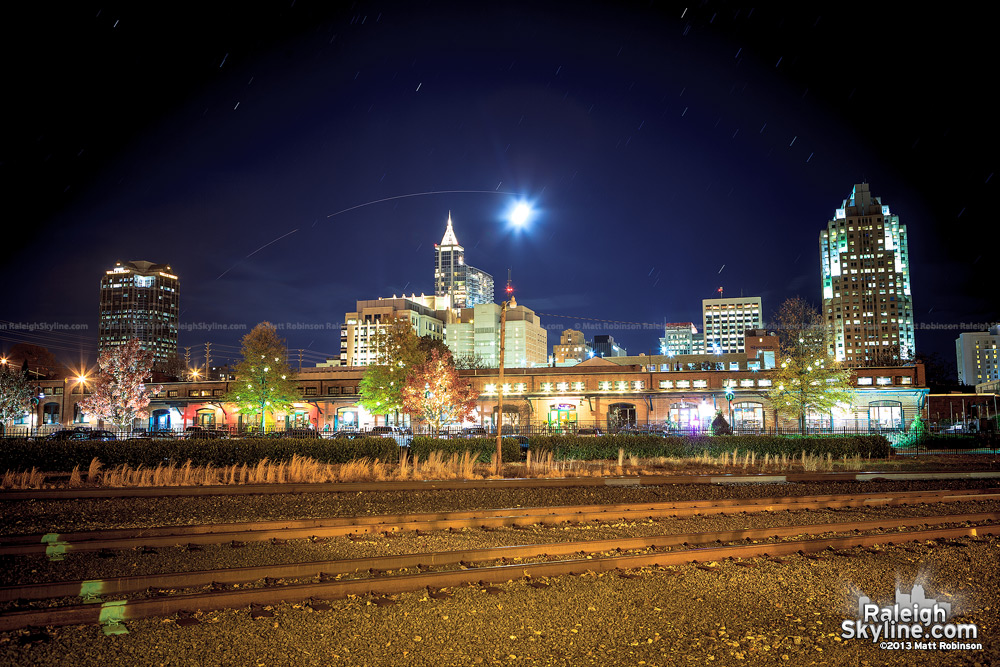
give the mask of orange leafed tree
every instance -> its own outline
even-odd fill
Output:
[[[152,386],[145,384],[150,377],[153,364],[153,354],[142,349],[140,340],[132,339],[125,344],[113,347],[104,351],[99,358],[100,373],[92,386],[92,394],[78,403],[81,410],[113,423],[119,429],[124,430],[130,428],[135,420],[146,417],[151,396],[161,390],[161,386]]]
[[[435,349],[431,351],[426,361],[416,366],[408,377],[403,392],[403,404],[405,412],[427,422],[435,433],[444,424],[462,421],[472,413],[476,406],[477,393],[460,377],[449,352],[442,353]]]

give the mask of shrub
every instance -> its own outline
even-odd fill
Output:
[[[323,463],[343,463],[362,458],[397,461],[400,447],[393,439],[376,437],[359,439],[271,438],[250,437],[235,439],[153,439],[139,438],[116,441],[58,441],[11,439],[0,441],[0,471],[36,468],[48,472],[69,472],[76,465],[86,468],[92,458],[97,458],[107,467],[122,465],[154,467],[158,464],[173,462],[181,464],[190,459],[193,465],[212,465],[254,464],[266,458],[274,462],[290,461],[294,455],[309,457]]]
[[[538,450],[551,450],[558,459],[601,460],[617,460],[619,449],[642,458],[696,456],[706,451],[715,456],[736,449],[744,453],[753,452],[759,455],[798,455],[803,451],[812,454],[830,454],[836,457],[859,455],[865,457],[888,458],[891,448],[888,441],[881,435],[847,436],[806,436],[798,437],[761,435],[671,436],[625,434],[594,437],[566,436],[530,436],[530,448]]]
[[[732,435],[732,429],[720,410],[716,414],[711,426],[713,435]]]
[[[422,436],[416,436],[410,444],[410,453],[422,461],[427,461],[430,452],[437,451],[447,456],[454,454],[461,454],[466,451],[470,452],[482,463],[489,463],[496,450],[496,438],[444,439]],[[501,446],[502,460],[506,462],[519,461],[521,457],[521,448],[518,442],[510,438],[503,438]]]

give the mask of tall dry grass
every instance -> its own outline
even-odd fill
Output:
[[[431,452],[424,461],[410,455],[403,448],[396,463],[364,458],[338,465],[321,463],[311,458],[295,455],[288,462],[276,462],[265,459],[256,463],[225,466],[194,466],[190,460],[180,464],[160,464],[153,468],[122,465],[107,469],[96,458],[91,461],[85,475],[77,465],[63,484],[71,488],[89,485],[112,487],[151,487],[280,483],[310,483],[448,479],[480,479],[494,477],[495,456],[488,465],[478,463],[476,456],[469,452],[447,455],[439,451]],[[616,461],[597,461],[557,460],[551,450],[529,450],[524,464],[505,464],[506,472],[529,477],[551,477],[612,476],[639,472],[654,473],[670,470],[700,471],[709,468],[728,470],[739,469],[747,472],[832,471],[836,469],[855,471],[870,468],[874,460],[859,455],[843,457],[836,462],[831,455],[812,455],[803,451],[797,456],[787,454],[759,456],[753,452],[726,451],[715,457],[706,451],[697,456],[642,459],[621,449]],[[30,471],[4,473],[0,478],[0,488],[9,489],[41,488],[46,481],[44,474],[34,468]]]
[[[5,472],[0,479],[0,488],[9,489],[20,489],[41,488],[45,480],[44,474],[38,471],[34,466],[30,471],[24,471],[20,472],[10,471]]]

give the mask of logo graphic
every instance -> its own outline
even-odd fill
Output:
[[[982,644],[963,640],[977,640],[979,635],[976,624],[949,622],[953,615],[951,604],[926,597],[923,585],[915,584],[910,593],[904,593],[897,585],[894,604],[884,607],[872,602],[868,596],[861,596],[858,601],[857,620],[845,619],[841,625],[841,638],[846,639],[867,639],[885,649],[952,650],[982,650]]]

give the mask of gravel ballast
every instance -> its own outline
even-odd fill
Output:
[[[623,578],[614,573],[559,577],[547,580],[548,588],[535,588],[520,580],[496,586],[496,595],[475,586],[454,588],[450,599],[433,599],[425,592],[400,594],[389,606],[375,605],[370,597],[331,601],[329,610],[313,611],[308,604],[275,606],[271,617],[253,619],[247,608],[194,614],[201,623],[185,628],[169,618],[127,622],[129,634],[108,637],[95,625],[0,634],[0,664],[93,665],[251,665],[581,665],[771,664],[788,665],[986,665],[1000,661],[997,558],[1000,545],[996,540],[964,539],[962,545],[929,543],[907,548],[892,547],[851,550],[850,556],[831,556],[818,561],[793,555],[782,564],[756,558],[749,569],[727,561],[704,570],[691,565],[638,570],[636,578]],[[953,603],[963,622],[978,624],[982,651],[884,650],[865,640],[840,640],[840,622],[854,616],[859,591],[882,603],[890,603],[897,581],[906,589],[922,575],[928,596]]]
[[[397,491],[191,497],[8,501],[0,503],[4,518],[0,531],[2,535],[59,532],[168,525],[181,525],[386,514],[453,511],[493,508],[750,498],[949,489],[999,488],[994,480],[932,480],[924,481],[751,484],[729,485],[671,485],[648,487],[588,487]]]
[[[753,558],[748,568],[731,561],[636,570],[629,579],[614,573],[556,577],[537,588],[520,579],[490,587],[464,586],[451,589],[452,598],[438,599],[423,591],[395,595],[387,606],[368,596],[329,601],[327,605],[278,604],[256,619],[248,608],[192,613],[198,624],[179,626],[177,617],[127,621],[128,635],[108,636],[96,625],[0,633],[0,665],[320,665],[674,665],[678,664],[881,665],[997,664],[1000,659],[998,602],[1000,542],[993,537],[854,549],[813,558],[789,556],[782,563]],[[65,501],[21,501],[0,503],[6,534],[145,526],[507,507],[769,497],[997,487],[983,480],[950,481],[546,489],[516,489]],[[809,524],[835,524],[860,520],[998,511],[999,502],[972,500],[952,503],[702,516],[674,519],[601,521],[514,529],[443,531],[334,538],[321,542],[291,540],[286,544],[207,545],[194,553],[175,546],[147,554],[132,550],[109,554],[77,553],[58,563],[39,557],[2,559],[2,584],[39,582],[485,547]],[[897,582],[906,592],[915,581],[925,584],[927,596],[952,603],[964,622],[978,623],[982,651],[890,651],[864,640],[840,640],[840,622],[855,618],[859,593],[890,604]]]

